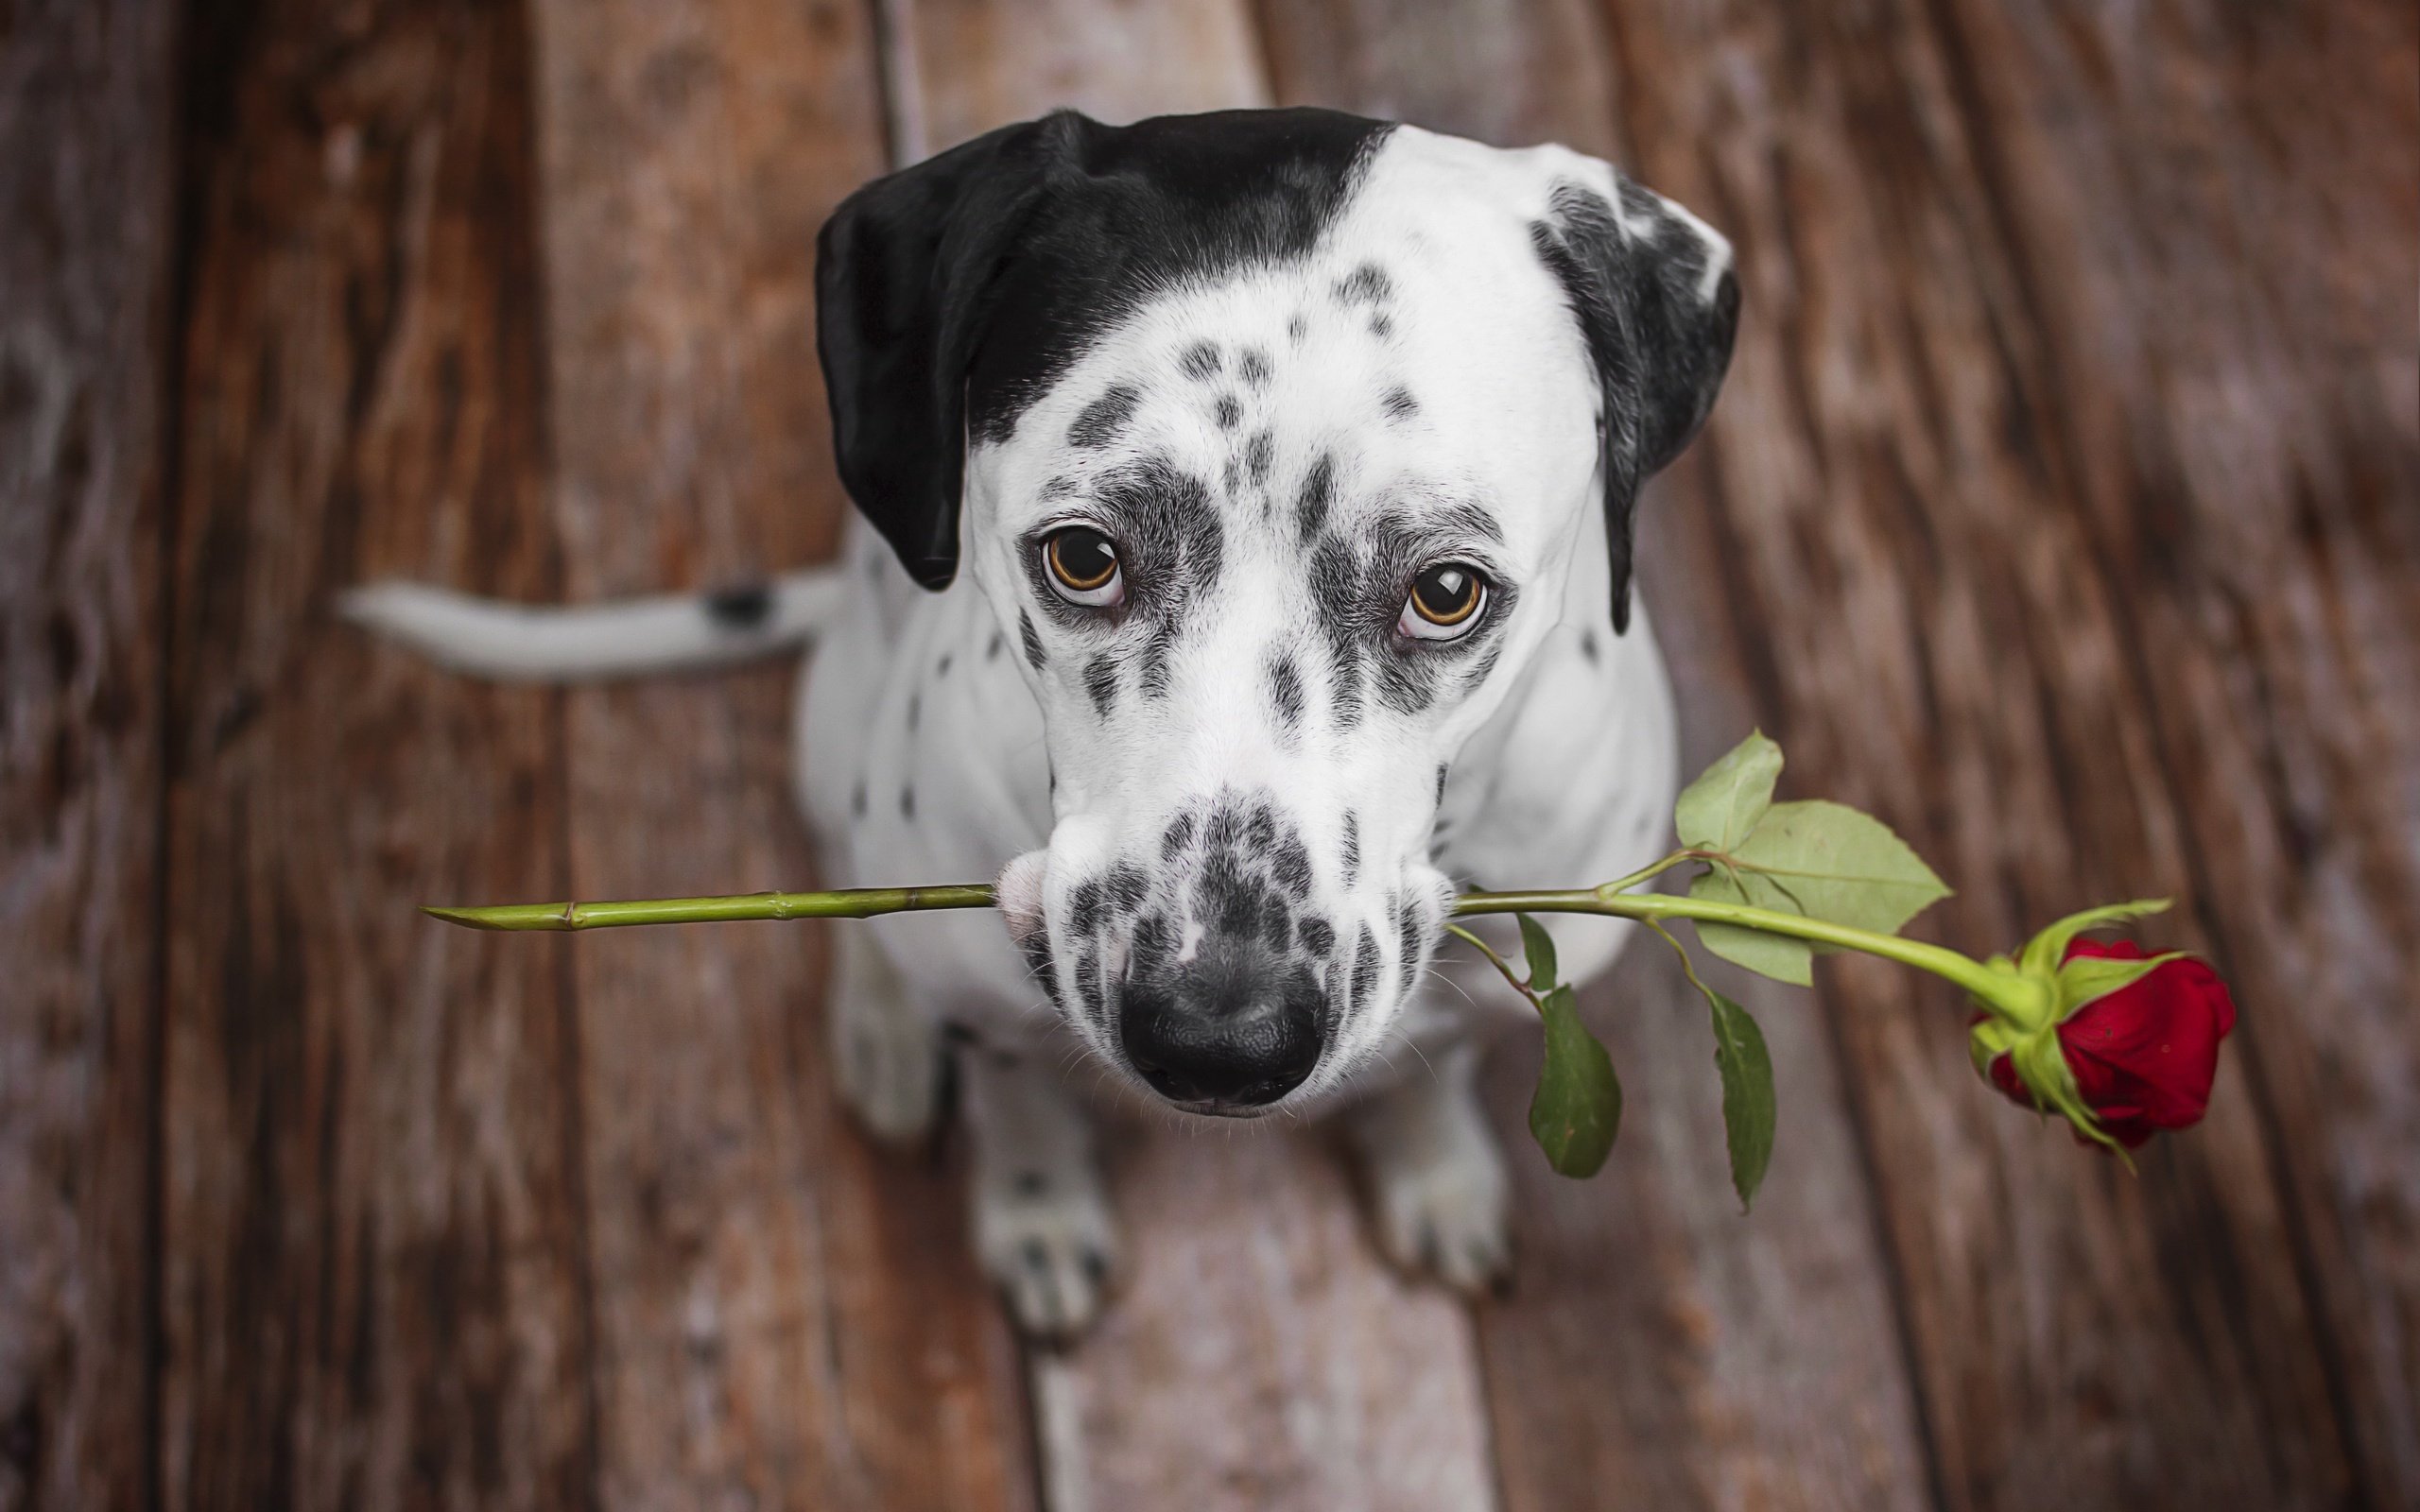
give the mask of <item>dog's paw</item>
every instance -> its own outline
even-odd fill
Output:
[[[1427,1160],[1374,1160],[1371,1173],[1375,1222],[1381,1250],[1396,1266],[1431,1275],[1466,1294],[1500,1287],[1510,1279],[1512,1262],[1508,1182],[1501,1160],[1490,1142],[1463,1142]]]
[[[936,1116],[943,1063],[942,1040],[934,1025],[908,1003],[889,968],[856,931],[843,931],[826,1013],[836,1081],[844,1102],[872,1134],[888,1143],[907,1145],[929,1133]]]
[[[1413,1080],[1381,1093],[1354,1112],[1350,1127],[1365,1171],[1378,1245],[1386,1258],[1409,1272],[1431,1275],[1466,1293],[1499,1286],[1511,1277],[1510,1180],[1502,1156],[1477,1103],[1472,1082],[1476,1058],[1465,1047],[1443,1060],[1437,1076]]]
[[[1027,1171],[1002,1181],[979,1183],[974,1194],[975,1241],[982,1264],[1001,1289],[1014,1321],[1023,1332],[1045,1342],[1065,1342],[1085,1330],[1100,1313],[1117,1265],[1117,1238],[1106,1197],[1090,1171]]]

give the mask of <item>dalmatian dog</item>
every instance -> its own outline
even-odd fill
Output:
[[[1480,1048],[1530,1011],[1442,929],[1458,886],[1580,886],[1659,854],[1677,776],[1673,707],[1659,651],[1630,585],[1638,490],[1698,431],[1727,365],[1738,302],[1727,242],[1690,214],[1592,159],[1554,146],[1514,151],[1322,110],[1163,117],[1118,129],[1068,112],[1000,129],[868,185],[840,205],[819,238],[819,334],[842,481],[861,514],[841,562],[759,589],[577,610],[504,607],[410,584],[372,585],[347,599],[352,617],[466,672],[556,679],[697,667],[813,642],[800,703],[797,782],[831,885],[998,880],[1004,914],[917,915],[840,926],[827,1012],[842,1091],[875,1134],[913,1141],[936,1119],[938,1067],[954,1053],[970,1142],[975,1244],[1027,1331],[1066,1336],[1097,1315],[1119,1252],[1087,1101],[1112,1091],[1198,1119],[1340,1113],[1364,1169],[1384,1252],[1464,1289],[1491,1284],[1509,1264],[1506,1167],[1473,1092]],[[1552,920],[1568,978],[1600,973],[1624,940],[1612,921]]]

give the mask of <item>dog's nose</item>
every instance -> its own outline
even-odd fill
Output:
[[[1174,1102],[1252,1108],[1273,1103],[1302,1083],[1315,1067],[1322,1049],[1315,998],[1305,1002],[1303,994],[1254,993],[1236,1003],[1219,1003],[1217,994],[1188,992],[1180,983],[1172,987],[1129,986],[1120,1013],[1121,1040],[1131,1064],[1157,1092]]]

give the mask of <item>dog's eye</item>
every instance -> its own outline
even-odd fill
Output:
[[[1399,632],[1410,638],[1432,641],[1451,641],[1467,633],[1478,625],[1489,590],[1486,578],[1467,563],[1448,561],[1426,567],[1414,579],[1397,625]]]
[[[1088,526],[1073,525],[1057,530],[1044,540],[1041,549],[1045,566],[1055,592],[1067,602],[1085,607],[1111,608],[1122,601],[1124,587],[1115,545],[1102,532]]]

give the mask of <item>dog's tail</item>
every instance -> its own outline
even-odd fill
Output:
[[[588,607],[539,607],[475,597],[423,584],[396,581],[371,583],[339,595],[340,615],[458,672],[499,680],[576,681],[722,666],[801,645],[838,615],[847,588],[840,568],[820,567],[786,576],[770,583],[707,593],[639,598]]]

